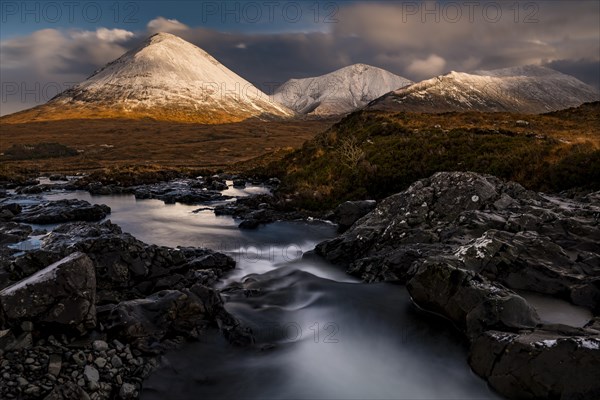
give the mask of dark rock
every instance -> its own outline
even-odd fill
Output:
[[[411,278],[411,267],[416,260],[439,255],[457,255],[468,269],[475,271],[510,288],[531,290],[556,295],[593,309],[600,306],[597,281],[600,277],[600,204],[592,202],[582,203],[527,191],[518,184],[502,181],[491,176],[460,172],[441,173],[417,182],[404,192],[389,197],[341,236],[317,245],[316,252],[332,262],[346,267],[349,272],[367,281],[396,280],[405,282]]]
[[[581,329],[568,328],[563,330],[550,326],[531,333],[522,334],[493,331],[486,332],[475,340],[471,347],[469,362],[475,372],[488,380],[491,386],[501,394],[509,398],[530,399],[544,398],[549,399],[591,399],[600,397],[600,371],[597,367],[600,363],[600,336]]]
[[[224,200],[231,197],[223,195],[220,191],[227,189],[227,185],[223,188],[219,182],[205,183],[195,180],[174,180],[176,181],[164,182],[151,185],[146,185],[134,187],[130,189],[138,199],[158,199],[163,201],[168,204],[180,203],[193,205],[208,202]]]
[[[249,230],[258,228],[260,226],[261,222],[255,219],[246,219],[241,222],[238,226],[241,229],[245,229]]]
[[[21,224],[13,222],[0,222],[0,245],[4,245],[8,244],[17,243],[25,240],[32,233],[33,229],[29,225]]]
[[[66,181],[68,180],[66,176],[65,175],[57,174],[52,174],[54,175],[50,175],[49,178],[50,181]]]
[[[98,221],[105,218],[110,212],[110,208],[105,205],[92,205],[86,201],[74,199],[64,199],[66,200],[48,201],[42,202],[41,204],[27,207],[23,210],[21,214],[13,219],[17,221],[38,224],[45,224],[60,223],[74,221]]]
[[[233,180],[233,187],[238,188],[245,188],[246,186],[246,181],[243,179],[239,178]]]
[[[5,316],[7,325],[19,325],[22,321],[27,320],[42,325],[59,325],[76,329],[81,332],[96,325],[95,301],[96,289],[96,282],[93,264],[87,256],[81,253],[75,253],[25,279],[0,291],[0,305]]]
[[[99,315],[109,332],[146,351],[152,351],[152,344],[159,342],[168,335],[182,335],[186,337],[197,338],[202,330],[214,322],[217,315],[224,313],[221,299],[214,290],[198,285],[196,285],[189,289],[177,290],[163,290],[144,299],[125,301],[113,306],[105,306],[99,309]]]
[[[454,323],[471,337],[477,337],[484,331],[494,329],[506,331],[516,331],[528,328],[535,328],[540,322],[536,312],[524,299],[513,292],[495,283],[489,281],[475,272],[460,268],[460,262],[455,260],[442,258],[430,258],[421,263],[413,277],[407,284],[407,288],[413,300],[422,308],[443,315]]]
[[[43,400],[72,400],[76,399],[81,400],[89,400],[90,398],[88,394],[80,387],[75,383],[71,381],[68,381],[63,384],[55,386],[51,393],[46,396]]]
[[[166,279],[175,274],[185,278],[181,283],[181,287],[190,287],[200,279],[194,272],[200,270],[212,270],[217,278],[235,266],[235,262],[230,257],[207,249],[187,248],[176,249],[146,244],[136,239],[132,235],[122,232],[120,228],[108,220],[100,224],[82,223],[84,222],[65,224],[59,227],[42,240],[42,250],[64,255],[74,251],[84,252],[93,260],[96,270],[99,304],[111,303],[143,297],[157,291],[156,286],[162,279],[161,285],[166,284]]]
[[[338,232],[342,233],[349,229],[354,223],[374,209],[376,205],[376,202],[371,200],[366,200],[364,201],[348,201],[341,204],[335,209],[330,219],[334,223],[338,224]]]
[[[10,211],[13,215],[17,215],[21,213],[22,209],[21,205],[17,203],[7,203],[5,204],[0,204],[0,211],[6,210]]]

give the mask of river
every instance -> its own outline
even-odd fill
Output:
[[[249,348],[235,347],[226,342],[218,332],[211,332],[202,340],[166,354],[161,368],[151,375],[144,385],[142,399],[425,399],[456,400],[500,398],[468,367],[466,344],[460,334],[446,322],[417,311],[404,287],[387,283],[364,284],[309,253],[316,244],[335,235],[335,226],[321,221],[279,222],[254,230],[238,230],[236,221],[229,217],[218,217],[210,210],[197,211],[201,206],[167,205],[157,200],[137,200],[131,195],[92,196],[86,192],[61,192],[44,195],[47,199],[75,198],[109,205],[113,211],[109,218],[125,231],[148,243],[169,246],[205,246],[227,253],[236,259],[237,267],[217,284],[221,288],[242,283],[246,289],[253,289],[248,296],[239,291],[225,291],[223,295],[227,310],[252,329],[256,337],[256,346]],[[250,188],[229,194],[240,195],[261,192],[262,188]]]

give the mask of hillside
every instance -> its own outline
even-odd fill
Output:
[[[516,181],[528,188],[546,191],[558,191],[579,187],[600,187],[600,103],[596,102],[573,109],[542,115],[528,115],[472,112],[439,114],[395,113],[376,111],[361,111],[351,114],[280,161],[271,164],[263,170],[271,174],[276,170],[283,180],[282,194],[294,196],[301,207],[309,209],[327,209],[347,199],[380,199],[404,189],[417,180],[439,171],[471,171],[492,174],[499,177]]]

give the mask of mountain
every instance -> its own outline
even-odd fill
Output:
[[[371,102],[367,108],[379,110],[424,112],[429,113],[460,111],[516,112],[533,114],[542,113],[579,106],[583,103],[597,101],[600,97],[597,90],[573,77],[548,68],[530,65],[526,66],[468,73],[454,72],[417,83],[391,92]]]
[[[348,113],[364,106],[369,102],[391,91],[413,83],[411,81],[382,69],[363,64],[355,64],[318,77],[299,79],[290,79],[275,91],[273,99],[277,102],[301,114],[307,114],[323,116]]]
[[[97,71],[86,80],[53,98],[46,104],[4,118],[4,122],[28,122],[32,121],[89,118],[150,118],[158,120],[205,123],[237,122],[251,117],[268,116],[286,117],[293,115],[291,111],[271,101],[267,95],[227,68],[203,50],[172,34],[159,33],[150,37],[137,48],[126,53]]]

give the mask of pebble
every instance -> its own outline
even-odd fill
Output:
[[[115,355],[111,359],[111,363],[114,368],[118,368],[122,367],[123,364],[121,358]]]
[[[106,351],[109,349],[108,345],[105,341],[99,340],[97,340],[93,342],[92,346],[94,350],[99,352],[102,351]]]
[[[99,368],[103,368],[106,366],[107,362],[106,358],[98,357],[94,362],[97,367]]]
[[[89,365],[87,365],[84,370],[84,376],[88,382],[98,382],[100,377],[99,378],[99,373],[97,369]]]
[[[136,388],[135,386],[129,383],[124,383],[121,387],[119,391],[119,397],[122,399],[128,399],[132,398],[135,394]]]

